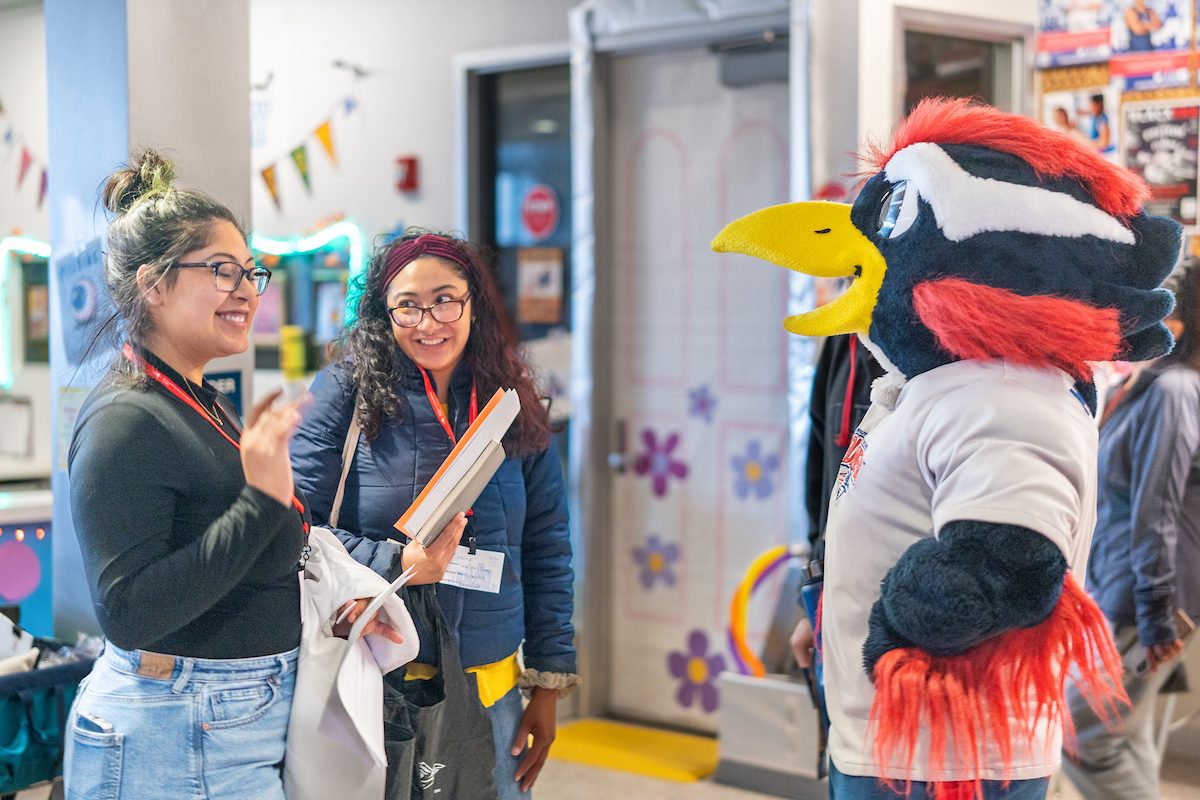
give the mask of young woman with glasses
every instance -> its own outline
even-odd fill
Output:
[[[342,342],[340,358],[318,375],[312,387],[313,401],[293,441],[293,467],[311,501],[315,521],[327,521],[340,476],[343,447],[353,416],[363,427],[346,480],[337,533],[353,556],[391,580],[415,564],[417,585],[440,582],[459,542],[502,562],[498,591],[466,589],[444,583],[437,586],[436,598],[458,642],[464,667],[474,675],[492,726],[499,798],[527,797],[554,737],[557,697],[577,683],[571,618],[573,605],[571,557],[563,476],[558,456],[550,444],[549,422],[526,366],[505,326],[501,296],[487,265],[472,245],[454,237],[412,229],[377,252],[370,262],[356,320]],[[469,521],[459,516],[427,550],[416,542],[403,543],[393,524],[421,491],[475,415],[498,388],[515,388],[522,408],[503,444],[509,456],[475,503]],[[437,666],[437,652],[420,619],[421,653],[407,671],[407,679],[431,676]],[[519,686],[531,692],[529,706],[523,709]],[[523,641],[524,669],[518,666],[517,652]],[[398,669],[384,680],[405,680]]]
[[[283,798],[282,765],[300,635],[298,569],[310,517],[302,494],[295,488],[286,444],[300,417],[294,404],[276,405],[277,392],[258,403],[244,429],[235,408],[202,377],[210,360],[245,351],[259,295],[265,290],[271,272],[255,265],[233,213],[207,195],[171,187],[172,165],[150,150],[108,178],[102,199],[113,217],[107,234],[105,279],[127,339],[114,365],[82,405],[69,451],[71,506],[87,578],[107,646],[75,700],[69,719],[64,770],[67,797],[93,798],[193,796]]]

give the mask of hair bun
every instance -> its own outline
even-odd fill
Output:
[[[102,194],[102,201],[107,209],[114,214],[124,214],[140,201],[154,195],[163,193],[170,188],[175,176],[174,164],[154,150],[146,150],[134,158],[124,167],[111,174],[105,184]]]

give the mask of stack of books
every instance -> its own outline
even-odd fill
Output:
[[[454,516],[469,509],[506,457],[501,441],[520,409],[520,402],[515,389],[498,389],[412,504],[393,525],[399,532],[427,547],[431,545]]]

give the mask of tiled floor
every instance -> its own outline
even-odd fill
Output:
[[[705,782],[686,784],[652,779],[626,773],[551,760],[544,769],[535,791],[536,800],[685,800],[764,800],[769,796]],[[1188,761],[1181,757],[1171,757],[1163,767],[1162,800],[1200,800],[1200,764],[1194,759]],[[43,787],[18,794],[18,800],[51,800],[51,787]],[[1080,800],[1080,796],[1064,780],[1058,794],[1051,796],[1057,800]],[[53,798],[62,797],[60,788]]]

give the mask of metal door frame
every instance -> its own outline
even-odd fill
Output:
[[[1035,32],[1034,27],[1021,24],[944,12],[923,10],[897,6],[895,10],[894,39],[895,63],[894,67],[895,85],[893,96],[892,118],[899,121],[904,115],[904,100],[906,88],[905,33],[911,31],[949,36],[977,41],[1011,45],[1009,69],[1012,75],[1009,103],[1011,113],[1029,114],[1029,100],[1032,96],[1032,82],[1035,48],[1034,44]]]
[[[570,46],[566,41],[455,53],[452,59],[454,120],[453,169],[454,201],[454,228],[470,238],[478,236],[481,219],[479,198],[472,193],[473,179],[479,174],[481,139],[477,115],[478,101],[478,80],[480,76],[522,69],[568,64]]]

